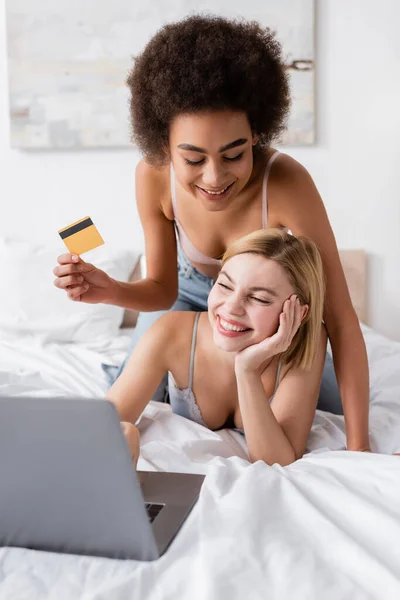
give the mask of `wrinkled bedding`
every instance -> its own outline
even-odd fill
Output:
[[[389,454],[400,450],[400,345],[363,327],[370,363],[371,385],[371,442],[374,455],[344,451],[345,439],[343,417],[317,412],[308,444],[308,454],[294,464],[284,467],[249,463],[243,436],[233,431],[213,432],[171,413],[169,406],[150,403],[140,421],[142,447],[138,469],[205,473],[206,477],[199,500],[168,552],[153,564],[66,555],[11,548],[0,548],[0,600],[7,600],[77,600],[233,599],[237,598],[295,600],[394,600],[400,598],[400,459]],[[107,384],[100,364],[106,360],[117,364],[129,337],[123,336],[111,344],[108,357],[78,345],[41,345],[21,339],[21,344],[8,345],[0,341],[0,395],[27,394],[63,395],[103,396]]]

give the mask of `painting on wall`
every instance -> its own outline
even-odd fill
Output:
[[[225,16],[253,19],[276,30],[278,39],[282,43],[291,83],[292,108],[287,130],[282,140],[283,145],[313,144],[314,140],[315,121],[314,108],[314,0],[245,0],[214,0],[207,2],[197,2],[193,0],[153,0],[149,2],[133,2],[129,0],[59,0],[55,3],[48,0],[7,0],[7,24],[10,124],[11,144],[13,148],[30,149],[62,149],[131,147],[128,106],[128,91],[124,83],[133,58],[163,24],[196,12],[208,12]]]

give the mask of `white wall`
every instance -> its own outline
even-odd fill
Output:
[[[400,38],[398,31],[400,20],[400,2],[394,0],[317,0],[317,108],[318,144],[310,148],[290,148],[285,150],[303,163],[311,172],[324,199],[339,248],[364,248],[369,254],[370,278],[370,324],[379,331],[400,341],[400,170],[396,164],[400,159]],[[133,172],[138,156],[135,151],[27,152],[10,150],[8,144],[8,113],[4,0],[0,0],[0,235],[12,235],[56,242],[59,228],[87,214],[91,215],[108,242],[142,248],[143,239],[134,204]]]

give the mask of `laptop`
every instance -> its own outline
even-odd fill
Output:
[[[110,401],[72,398],[0,397],[0,545],[22,547],[57,552],[146,561],[155,560],[166,551],[198,498],[204,475],[156,472],[136,472],[120,424],[119,414]]]

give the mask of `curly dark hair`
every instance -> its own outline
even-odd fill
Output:
[[[177,22],[167,24],[158,31],[135,60],[127,79],[131,94],[130,111],[133,140],[142,152],[150,164],[162,166],[168,159],[169,126],[175,116],[207,110],[231,109],[246,112],[253,133],[258,135],[260,148],[266,147],[284,130],[290,105],[288,77],[282,56],[282,50],[274,32],[254,21],[232,20],[212,15],[194,15]]]

